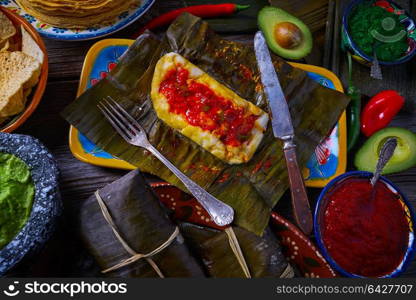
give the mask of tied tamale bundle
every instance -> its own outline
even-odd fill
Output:
[[[196,256],[200,257],[210,277],[221,278],[260,278],[264,277],[287,278],[294,276],[294,272],[291,266],[283,255],[278,241],[268,228],[262,238],[248,231],[238,227],[232,227],[228,228],[223,231],[202,227],[188,223],[182,223],[180,226],[181,231],[187,242],[196,254]]]
[[[172,223],[159,201],[140,173],[136,170],[100,190],[93,196],[83,203],[80,209],[80,216],[81,234],[88,248],[105,274],[116,277],[204,277],[202,268],[190,254],[176,225]]]
[[[206,22],[189,14],[182,14],[170,27],[162,41],[147,33],[140,36],[121,58],[117,67],[105,78],[84,93],[63,112],[64,117],[82,133],[107,152],[136,166],[142,171],[153,174],[187,191],[176,176],[146,150],[130,145],[123,140],[105,119],[97,108],[97,103],[109,95],[116,100],[137,119],[145,129],[152,144],[168,159],[189,177],[218,198],[234,208],[236,215],[235,222],[239,226],[261,235],[267,226],[271,211],[288,187],[288,176],[281,142],[275,139],[269,125],[249,162],[236,165],[230,165],[206,150],[193,140],[188,138],[159,118],[153,106],[151,95],[151,88],[157,62],[166,54],[172,52],[179,54],[218,82],[263,111],[268,112],[266,97],[261,84],[254,51],[251,46],[223,39],[210,30]],[[272,58],[289,105],[295,131],[299,162],[301,166],[305,164],[318,144],[326,137],[338,120],[350,100],[344,94],[325,88],[308,77],[306,72],[292,67],[277,57]]]

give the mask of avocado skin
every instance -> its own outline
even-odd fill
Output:
[[[374,172],[376,167],[379,155],[378,153],[385,141],[389,138],[396,137],[398,142],[396,149],[392,157],[383,170],[382,174],[389,174],[403,171],[416,165],[416,135],[407,129],[395,127],[388,127],[377,132],[368,139],[362,147],[356,154],[354,164],[358,170],[365,171]]]
[[[313,44],[312,34],[306,24],[299,19],[285,11],[281,9],[276,7],[266,6],[259,12],[258,19],[258,24],[260,29],[261,29],[270,48],[274,53],[284,58],[296,60],[301,59],[308,55],[311,52]],[[275,25],[282,22],[290,22],[294,24],[299,27],[303,35],[303,40],[301,44],[295,48],[291,49],[286,49],[280,46],[275,40],[274,35],[274,31]]]

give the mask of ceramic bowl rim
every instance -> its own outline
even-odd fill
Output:
[[[333,179],[321,192],[318,198],[314,213],[314,233],[318,247],[325,259],[336,271],[345,276],[357,278],[366,278],[366,277],[354,274],[347,271],[337,264],[327,250],[322,239],[319,220],[319,213],[322,208],[322,204],[324,197],[332,186],[341,180],[350,177],[362,177],[366,178],[371,177],[374,173],[363,171],[349,171]],[[387,278],[396,277],[406,270],[406,269],[412,261],[416,251],[416,240],[414,236],[416,225],[415,223],[416,219],[414,210],[407,198],[397,186],[384,176],[381,176],[380,179],[392,187],[398,193],[399,193],[404,203],[408,207],[413,229],[413,239],[407,249],[400,265],[396,267],[394,271],[381,277],[382,278]]]
[[[353,51],[357,52],[360,56],[368,62],[372,62],[373,58],[367,55],[363,52],[361,50],[352,39],[350,35],[348,27],[349,23],[348,24],[348,19],[354,7],[360,3],[369,0],[353,0],[347,7],[343,12],[342,21],[343,29],[351,46]],[[406,55],[395,61],[383,61],[379,60],[380,65],[396,65],[404,63],[408,61],[413,58],[416,53],[416,46],[413,50]],[[406,15],[416,24],[415,19],[405,10],[399,5],[394,2],[389,0],[390,3],[392,3],[400,9],[405,11]]]

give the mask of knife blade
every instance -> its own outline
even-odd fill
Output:
[[[302,175],[299,168],[296,155],[296,146],[294,142],[295,135],[290,113],[287,102],[279,81],[276,71],[274,67],[266,41],[261,31],[255,34],[254,42],[255,52],[258,66],[260,71],[261,79],[268,102],[271,115],[271,120],[274,136],[283,141],[283,148],[288,170],[294,216],[297,223],[304,233],[310,234],[312,230],[312,216],[308,199]]]
[[[272,125],[274,136],[281,139],[284,137],[294,136],[294,131],[287,103],[275,70],[265,39],[261,31],[256,33],[254,41],[255,51],[259,69],[261,74],[261,79],[266,95],[269,100],[269,105],[272,116]],[[275,101],[270,101],[270,99],[278,99]]]

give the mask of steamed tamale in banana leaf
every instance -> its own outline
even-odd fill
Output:
[[[231,90],[216,81],[206,73],[177,53],[172,52],[163,56],[156,65],[152,82],[151,97],[157,116],[169,126],[189,138],[220,159],[230,164],[239,164],[249,161],[255,152],[263,137],[269,119],[267,113],[239,96]]]
[[[216,157],[160,120],[153,109],[150,94],[152,81],[156,64],[163,55],[170,52],[177,52],[219,82],[264,111],[268,111],[266,99],[261,85],[254,52],[252,46],[223,39],[210,30],[206,22],[189,14],[183,14],[171,25],[161,42],[149,33],[140,36],[122,57],[117,67],[104,79],[88,90],[64,111],[63,116],[82,133],[104,150],[136,166],[142,171],[151,173],[187,191],[176,177],[160,162],[146,151],[128,144],[122,139],[105,119],[97,108],[97,103],[107,96],[114,98],[138,119],[147,132],[151,143],[188,176],[221,200],[232,206],[236,213],[235,223],[257,234],[262,234],[268,223],[271,210],[288,187],[288,180],[285,160],[283,155],[281,142],[275,139],[269,125],[256,152],[249,162],[239,165],[229,165]],[[296,134],[299,163],[304,166],[318,144],[332,129],[349,100],[345,95],[321,86],[308,77],[304,71],[292,67],[279,58],[274,57],[274,62],[289,105]]]
[[[106,219],[95,195],[89,198],[80,208],[80,216],[81,234],[89,250],[95,258],[98,264],[102,270],[107,270],[132,257],[132,251],[141,254],[149,254],[169,239],[178,227],[167,217],[166,210],[161,204],[138,170],[134,170],[120,179],[98,191],[98,193],[105,205],[118,233],[126,244],[124,247]],[[106,273],[109,277],[204,277],[203,269],[191,255],[179,232],[174,239],[162,250],[158,253],[127,264]],[[156,264],[157,271],[152,267],[152,263]]]
[[[230,235],[224,231],[202,227],[188,223],[182,223],[180,226],[183,236],[197,257],[200,257],[210,277],[221,278],[252,278],[273,277],[277,278],[282,277],[286,278],[294,276],[294,271],[283,255],[278,241],[268,227],[262,238],[248,231],[238,227],[233,227],[233,234],[241,251],[243,262],[239,261],[238,255],[234,253],[230,244]],[[244,268],[248,269],[246,274]]]

